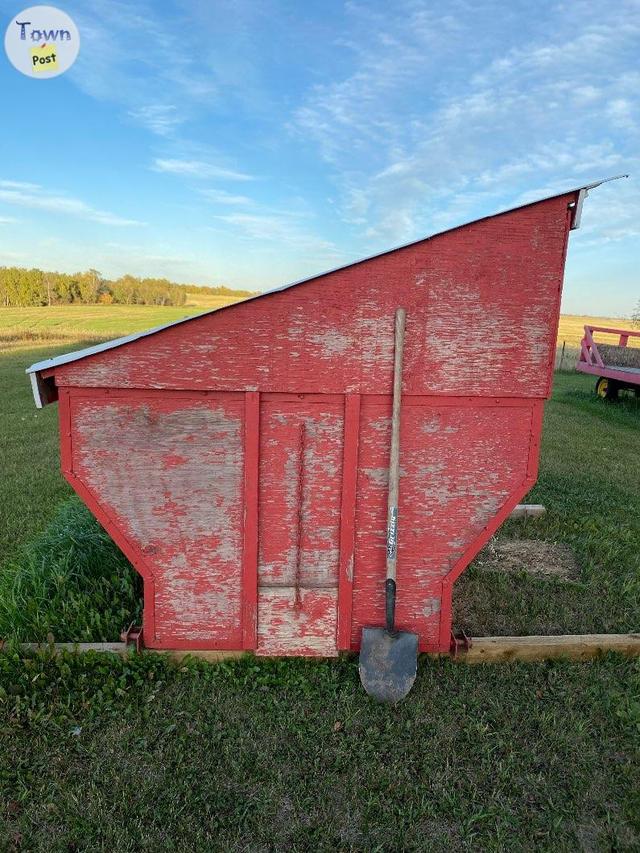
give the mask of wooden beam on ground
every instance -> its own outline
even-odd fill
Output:
[[[135,645],[123,642],[101,643],[22,643],[18,644],[19,649],[26,652],[47,652],[57,654],[64,652],[77,653],[93,652],[118,654],[123,655],[135,651]],[[247,653],[242,650],[152,650],[143,648],[143,651],[166,655],[178,662],[189,656],[212,662],[218,662],[228,659],[238,659]],[[0,651],[2,651],[5,645],[9,648],[11,644],[6,644],[0,639]]]
[[[509,518],[513,519],[520,518],[539,517],[545,514],[546,510],[545,505],[535,504],[518,504],[510,514]]]
[[[534,661],[561,658],[577,661],[593,659],[611,651],[627,656],[640,656],[640,633],[622,634],[597,634],[544,636],[502,636],[473,638],[471,647],[467,651],[461,650],[451,659],[457,662],[471,664],[516,661]],[[123,655],[134,651],[135,647],[121,642],[111,643],[23,643],[18,646],[24,651],[59,653],[65,651],[74,653],[95,652],[115,653]],[[248,652],[241,650],[146,650],[169,657],[178,663],[189,656],[214,663],[243,657]],[[449,657],[449,654],[436,654],[432,657]]]
[[[473,638],[471,647],[465,651],[460,651],[453,659],[459,662],[470,663],[517,661],[533,661],[560,658],[575,660],[583,660],[592,659],[610,651],[629,656],[640,656],[640,633],[628,634],[596,634],[545,636],[514,636]]]

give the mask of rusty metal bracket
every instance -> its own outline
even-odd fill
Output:
[[[132,622],[128,627],[121,632],[120,637],[123,642],[128,646],[135,646],[136,652],[140,652],[143,647],[143,631],[142,626],[136,625]]]
[[[468,651],[472,645],[472,638],[467,635],[463,630],[456,632],[452,629],[450,637],[450,655],[455,658],[460,650]]]

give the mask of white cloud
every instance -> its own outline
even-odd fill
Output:
[[[252,204],[253,200],[247,196],[232,194],[223,190],[213,189],[201,189],[201,195],[210,201],[217,204],[233,206],[243,206]]]
[[[7,189],[23,190],[30,191],[39,190],[40,188],[39,184],[32,183],[8,180],[0,180],[0,187]]]
[[[169,136],[185,121],[185,117],[180,114],[176,106],[172,104],[149,104],[132,109],[127,112],[129,116],[155,134],[162,136]]]
[[[614,20],[606,7],[584,0],[550,7],[543,17],[522,10],[506,12],[502,4],[488,0],[471,6],[460,0],[447,2],[446,13],[438,15],[438,5],[403,0],[383,13],[373,12],[367,4],[350,3],[344,45],[353,58],[342,77],[313,87],[293,117],[292,128],[298,137],[313,141],[332,170],[339,193],[335,206],[344,220],[361,231],[374,249],[415,238],[510,205],[524,188],[553,182],[565,189],[615,172],[632,171],[640,146],[637,117],[640,81],[633,67],[640,48],[640,7],[636,0],[623,0]],[[640,218],[640,200],[631,203]]]
[[[253,180],[252,176],[247,174],[198,160],[188,160],[155,158],[151,167],[155,171],[182,175],[199,179],[217,179],[233,181],[248,181]]]
[[[627,130],[631,130],[635,129],[636,125],[634,114],[636,110],[630,100],[625,98],[614,98],[607,106],[607,115],[615,126]]]
[[[165,137],[170,136],[196,113],[199,105],[215,97],[215,84],[198,59],[197,53],[182,34],[185,23],[180,16],[176,19],[167,8],[160,17],[152,4],[146,0],[138,0],[135,4],[121,0],[88,0],[72,12],[82,35],[82,47],[77,61],[68,75],[80,89],[99,100],[115,102],[123,106],[131,119],[155,134]]]
[[[15,218],[11,217],[0,216],[0,224],[11,224],[19,222],[19,220]]]
[[[33,191],[14,189],[0,189],[0,200],[8,204],[47,211],[56,214],[63,214],[75,216],[85,220],[118,227],[129,226],[140,226],[146,224],[136,220],[124,218],[115,214],[95,208],[76,198],[51,193],[35,185],[29,185],[34,187]],[[3,186],[13,182],[1,182]]]
[[[292,217],[274,214],[232,213],[215,216],[217,220],[231,227],[233,231],[242,235],[251,240],[265,245],[278,252],[301,252],[325,260],[335,260],[343,257],[343,253],[333,243],[306,230]]]

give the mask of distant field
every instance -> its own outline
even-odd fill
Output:
[[[205,310],[209,310],[213,308],[220,307],[226,304],[230,304],[235,301],[239,301],[249,297],[243,296],[231,297],[227,295],[208,294],[198,293],[189,293],[187,296],[187,301],[185,308],[189,309],[194,308]]]
[[[630,320],[622,318],[599,317],[574,315],[561,315],[558,333],[558,345],[561,346],[564,341],[567,347],[578,348],[584,332],[584,325],[592,325],[616,328],[628,329],[632,328]],[[629,340],[629,345],[640,346],[640,339],[632,339]]]
[[[0,343],[56,340],[62,341],[84,338],[110,338],[144,330],[239,301],[246,297],[236,297],[197,294],[190,296],[188,305],[178,307],[127,305],[79,305],[20,308],[0,308]],[[560,320],[558,346],[566,342],[567,356],[578,348],[585,324],[630,328],[630,322],[624,319],[568,315],[563,315]],[[632,340],[635,345],[640,346],[640,339]]]
[[[199,305],[188,305],[177,307],[130,305],[77,305],[18,308],[0,308],[0,340],[51,339],[65,339],[93,337],[108,338],[137,332],[237,302],[243,298],[231,298],[227,296],[212,296],[202,300]]]

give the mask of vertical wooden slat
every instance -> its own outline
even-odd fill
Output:
[[[349,650],[351,643],[351,625],[354,555],[356,496],[360,417],[360,405],[361,399],[359,394],[346,394],[345,399],[343,465],[343,478],[341,508],[340,550],[338,592],[338,613],[337,646],[338,650]]]
[[[259,474],[259,435],[260,421],[259,417],[260,397],[259,392],[249,390],[245,395],[244,462],[244,518],[242,592],[242,626],[243,648],[253,650],[257,648],[257,609],[258,587],[258,496]]]
[[[530,443],[529,456],[527,466],[527,478],[532,488],[535,483],[538,475],[538,471],[544,409],[544,400],[535,400],[532,405],[531,438]]]
[[[60,455],[61,470],[63,474],[70,474],[72,471],[72,437],[71,418],[69,389],[65,388],[58,388],[59,417]]]

